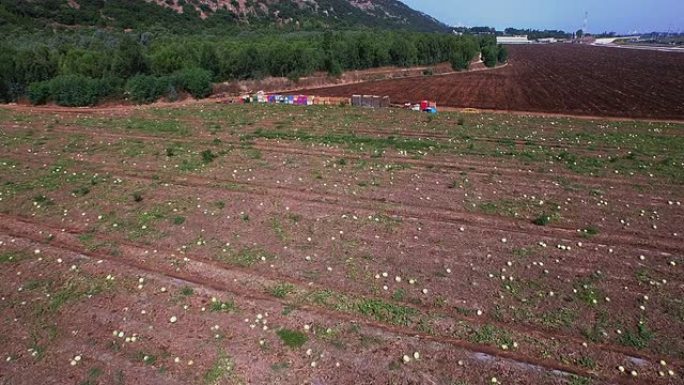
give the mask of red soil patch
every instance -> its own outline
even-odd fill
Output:
[[[510,46],[510,65],[499,70],[410,79],[389,80],[344,86],[307,90],[302,92],[323,96],[350,96],[354,94],[389,95],[394,103],[415,102],[423,99],[436,100],[439,105],[464,108],[478,108],[496,110],[541,112],[583,115],[638,118],[684,119],[684,54],[679,53],[615,49],[590,46],[565,44],[557,45]]]

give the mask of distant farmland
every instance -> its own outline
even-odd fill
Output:
[[[415,102],[422,99],[436,100],[441,106],[464,107],[498,110],[539,112],[635,118],[684,119],[684,54],[678,53],[632,50],[574,45],[510,46],[510,65],[505,68],[489,71],[430,77],[381,81],[312,90],[306,92],[323,96],[348,96],[354,94],[366,94],[389,95],[393,102]]]

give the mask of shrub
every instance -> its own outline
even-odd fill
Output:
[[[498,55],[497,48],[494,46],[485,46],[482,50],[482,59],[486,67],[495,67],[497,63],[497,53]]]
[[[533,220],[532,223],[539,226],[544,226],[548,225],[551,221],[551,217],[545,213],[544,213]]]
[[[212,88],[212,75],[210,71],[198,68],[187,68],[174,73],[174,83],[176,87],[189,93],[196,98],[204,98],[211,94]]]
[[[205,150],[201,152],[202,160],[202,161],[204,164],[208,164],[212,162],[217,156],[218,155],[214,154],[211,150]]]
[[[304,333],[294,330],[286,329],[282,329],[275,332],[282,340],[285,345],[293,349],[298,348],[302,346],[307,342],[308,338]]]
[[[452,68],[457,71],[468,69],[469,65],[469,60],[466,56],[465,52],[459,51],[455,51],[452,55],[450,61]]]
[[[41,82],[33,83],[29,86],[27,95],[30,102],[34,105],[39,105],[47,103],[51,96],[50,89],[50,81],[43,81]]]
[[[338,78],[343,74],[343,70],[342,66],[338,60],[334,59],[326,59],[325,66],[326,71],[327,71],[330,76]]]
[[[72,107],[79,106],[90,106],[96,104],[99,96],[99,81],[80,75],[61,75],[49,81],[51,98],[60,106],[68,106]]]
[[[168,92],[171,83],[169,78],[165,77],[159,77],[144,75],[139,75],[132,78],[127,82],[126,91],[130,94],[131,98],[134,102],[148,104],[156,101]]]
[[[497,59],[499,63],[506,63],[508,59],[508,52],[507,48],[501,45],[498,45],[497,50],[498,48]]]
[[[108,76],[101,79],[98,79],[95,85],[97,94],[99,98],[110,97],[120,98],[122,96],[124,88],[125,80],[121,78]]]
[[[33,104],[44,104],[51,100],[57,104],[63,106],[90,106],[96,104],[100,98],[120,93],[123,80],[112,77],[100,79],[94,79],[80,75],[62,75],[50,80],[33,83],[29,86],[28,95],[29,101]]]

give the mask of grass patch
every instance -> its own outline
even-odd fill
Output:
[[[85,186],[82,186],[73,190],[72,191],[72,195],[76,197],[82,197],[90,193],[90,188]]]
[[[259,261],[263,261],[272,260],[276,257],[262,249],[258,248],[244,248],[230,258],[231,262],[240,266],[247,267],[251,266],[255,263]]]
[[[539,226],[545,226],[551,223],[552,219],[552,217],[551,216],[546,214],[547,213],[543,213],[533,220],[532,223]]]
[[[392,298],[393,300],[399,302],[403,301],[406,297],[406,293],[405,289],[401,288],[399,288],[393,293]]]
[[[271,222],[271,226],[278,239],[282,241],[285,241],[287,237],[286,236],[285,231],[281,222],[279,219],[274,217]]]
[[[49,206],[54,205],[54,203],[51,199],[44,195],[35,195],[33,199],[33,203],[38,206]]]
[[[214,161],[217,157],[217,155],[212,152],[212,151],[208,149],[201,152],[202,163],[204,164],[208,164]]]
[[[585,368],[593,370],[597,368],[597,364],[596,363],[591,357],[586,356],[582,356],[581,355],[577,361],[577,364]]]
[[[599,234],[600,232],[598,228],[594,226],[589,226],[581,230],[581,232],[582,236],[587,237],[587,238],[595,236]]]
[[[316,135],[303,132],[291,132],[259,129],[250,135],[243,136],[242,140],[247,141],[259,138],[270,139],[299,141],[331,145],[345,145],[353,149],[362,150],[369,150],[374,154],[380,154],[385,148],[392,148],[410,153],[424,152],[430,150],[442,149],[444,145],[434,140],[424,139],[399,138],[392,136],[385,138],[361,136],[343,133],[331,133],[323,135]]]
[[[571,327],[573,323],[577,318],[578,314],[574,311],[568,308],[563,307],[544,313],[541,317],[541,324],[547,327],[558,328],[566,328]]]
[[[0,253],[0,263],[4,264],[5,263],[15,263],[19,262],[24,259],[27,258],[27,255],[23,253],[11,252],[2,252],[4,253]]]
[[[593,383],[592,379],[585,377],[573,375],[570,375],[568,383],[568,385],[592,385]]]
[[[149,365],[153,365],[155,364],[157,360],[157,356],[150,354],[146,354],[146,353],[142,351],[137,351],[134,357],[134,361],[143,363],[144,364]]]
[[[189,296],[193,295],[194,291],[191,287],[187,286],[181,287],[180,294],[184,296]]]
[[[471,342],[482,344],[486,344],[498,346],[505,345],[512,347],[514,342],[511,336],[504,330],[494,326],[487,324],[478,329],[474,329],[471,334],[469,338]]]
[[[289,294],[293,292],[294,292],[295,288],[293,285],[286,283],[282,283],[268,289],[268,293],[275,297],[280,298],[284,298]]]
[[[233,375],[234,365],[233,360],[228,355],[221,351],[218,357],[211,367],[205,373],[203,378],[204,384],[209,385],[219,384],[224,382],[226,380],[230,380]]]
[[[88,372],[87,378],[83,381],[78,384],[81,385],[96,385],[98,382],[98,378],[102,376],[103,372],[102,368],[96,367],[92,367]]]
[[[599,300],[604,297],[599,289],[595,287],[591,280],[596,278],[586,278],[581,280],[573,286],[576,291],[575,296],[581,301],[585,303],[590,306],[596,306]]]
[[[650,330],[648,328],[645,322],[642,321],[637,324],[637,328],[635,331],[629,330],[624,331],[618,340],[620,344],[638,349],[642,349],[646,348],[654,337],[654,333]]]
[[[52,314],[60,310],[66,304],[80,299],[86,297],[96,295],[109,288],[110,284],[98,279],[89,278],[72,278],[59,289],[51,289],[53,291],[49,301],[45,304],[41,303],[36,309],[36,316],[40,316]]]
[[[308,337],[304,333],[297,331],[289,329],[281,329],[276,332],[281,339],[285,345],[293,349],[299,348],[305,344],[308,340]]]
[[[217,300],[217,301],[212,302],[210,310],[212,312],[231,312],[236,311],[237,307],[234,302],[235,301],[221,301]]]
[[[412,322],[412,318],[417,314],[416,310],[412,308],[393,304],[380,300],[374,299],[364,299],[357,303],[356,304],[356,311],[364,315],[369,316],[381,322],[390,323],[400,325],[408,325]]]

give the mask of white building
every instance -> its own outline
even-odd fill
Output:
[[[551,37],[549,38],[541,38],[537,39],[537,42],[542,43],[550,44],[553,43],[557,43],[558,41],[558,39]]]
[[[516,36],[497,36],[497,44],[529,44],[533,42],[529,40],[527,35],[518,35]]]

